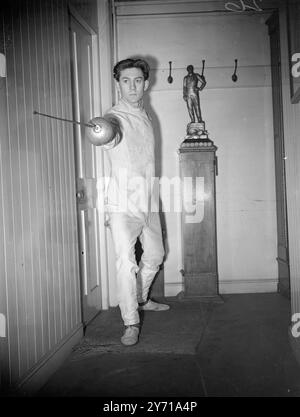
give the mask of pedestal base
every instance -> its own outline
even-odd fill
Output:
[[[176,295],[177,300],[181,302],[190,301],[195,301],[204,303],[208,303],[221,304],[225,303],[225,301],[222,296],[218,294],[216,295],[209,296],[193,295],[187,294],[187,293],[183,291]]]
[[[184,292],[186,296],[193,297],[200,297],[202,296],[213,297],[218,295],[218,276],[216,272],[204,273],[200,273],[194,272],[196,273],[184,273],[183,278],[184,276]]]
[[[214,142],[209,139],[200,139],[196,137],[193,139],[187,138],[181,143],[180,148],[180,152],[191,152],[195,150],[215,151],[217,149],[216,148],[213,143]]]

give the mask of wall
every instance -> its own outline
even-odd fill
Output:
[[[205,76],[208,84],[201,94],[203,117],[211,137],[218,148],[219,172],[217,179],[217,222],[220,293],[276,291],[277,279],[276,248],[276,222],[274,162],[269,41],[265,20],[270,14],[264,13],[247,15],[226,13],[202,14],[194,10],[197,2],[191,2],[194,12],[189,14],[189,3],[183,12],[175,13],[174,5],[168,3],[148,5],[148,15],[143,7],[122,4],[117,10],[117,59],[140,55],[150,61],[152,85],[149,102],[158,140],[157,153],[159,174],[172,178],[179,173],[177,149],[184,137],[189,118],[182,96],[182,82],[188,64],[193,64],[197,73],[201,71],[202,59],[206,60]],[[165,263],[166,295],[176,295],[182,288],[179,214],[165,213],[168,256]],[[238,81],[235,85],[231,79],[235,57],[239,60]],[[173,84],[167,84],[168,60],[173,62]]]
[[[73,134],[72,125],[33,115],[33,110],[72,119],[68,20],[66,1],[47,0],[43,2],[32,0],[28,1],[10,2],[1,2],[0,40],[0,52],[5,54],[7,62],[7,77],[1,79],[0,170],[0,311],[7,319],[6,337],[1,339],[2,351],[2,386],[11,385],[15,387],[29,379],[56,351],[65,349],[70,341],[71,346],[82,336],[79,281]]]

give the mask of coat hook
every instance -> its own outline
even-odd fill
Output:
[[[169,75],[167,80],[169,84],[170,82],[170,85],[173,81],[173,78],[171,74],[172,68],[172,61],[169,61]]]
[[[235,82],[239,79],[238,78],[236,74],[237,70],[237,65],[238,61],[239,60],[235,59],[235,67],[234,72],[232,76],[232,81]]]

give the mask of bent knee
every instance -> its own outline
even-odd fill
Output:
[[[163,262],[165,253],[163,249],[162,250],[153,252],[154,253],[148,254],[143,254],[142,259],[144,264],[155,267],[159,267]]]

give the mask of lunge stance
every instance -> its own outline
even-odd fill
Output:
[[[110,180],[107,191],[106,204],[108,217],[116,254],[116,261],[118,296],[119,305],[125,328],[121,341],[124,345],[133,345],[138,342],[140,326],[139,310],[163,311],[169,309],[168,305],[155,302],[148,298],[149,288],[163,260],[164,252],[159,214],[153,207],[157,207],[153,185],[155,160],[154,155],[154,135],[150,119],[143,106],[143,96],[149,85],[149,66],[147,62],[141,59],[126,59],[117,63],[114,68],[113,73],[120,98],[118,103],[108,111],[104,117],[103,124],[97,119],[97,125],[103,129],[103,136],[106,136],[104,148],[106,149],[111,168]],[[142,245],[143,253],[138,267],[135,256],[135,246],[138,236]]]

